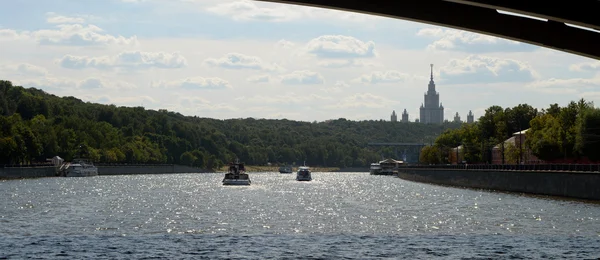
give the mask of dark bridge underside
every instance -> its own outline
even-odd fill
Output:
[[[479,33],[536,45],[600,60],[600,33],[565,25],[570,24],[600,30],[600,0],[546,1],[518,0],[475,0],[471,1],[455,0],[257,0],[257,1],[293,4],[357,12],[437,25]],[[546,19],[549,21],[543,21],[522,17],[502,14],[496,11],[499,10]]]

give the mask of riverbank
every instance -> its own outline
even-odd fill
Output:
[[[399,171],[398,177],[406,180],[427,183],[472,188],[524,193],[564,197],[591,200],[600,200],[600,173],[596,172],[534,171],[500,170],[433,169],[421,168],[404,168]]]
[[[279,166],[259,166],[245,165],[245,168],[247,172],[279,172]],[[340,168],[336,167],[310,167],[311,171],[314,172],[336,172],[340,170]],[[229,166],[224,166],[220,168],[216,171],[223,172],[227,172]],[[297,172],[298,168],[299,167],[296,166],[292,167],[293,172]]]
[[[168,165],[98,165],[98,175],[121,175],[144,174],[166,174],[189,173],[202,173],[215,172],[209,170],[181,165]],[[37,167],[6,167],[0,168],[0,179],[14,179],[33,178],[54,177],[58,176],[54,166],[41,166]]]

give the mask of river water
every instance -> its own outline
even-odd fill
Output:
[[[512,259],[517,258],[600,259],[600,204],[570,200],[446,187],[412,182],[389,176],[373,176],[366,173],[313,173],[313,182],[296,182],[295,174],[251,173],[252,187],[221,186],[222,174],[196,174],[103,176],[84,178],[52,178],[0,181],[0,259],[88,259],[378,259],[385,258],[432,259]]]

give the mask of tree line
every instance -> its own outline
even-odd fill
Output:
[[[285,120],[252,119],[254,118],[221,120],[194,116],[187,116],[167,110],[149,110],[142,107],[121,107],[85,102],[74,97],[59,97],[34,88],[14,87],[10,81],[0,81],[0,164],[27,164],[44,161],[57,155],[68,161],[80,156],[102,163],[170,163],[209,168],[216,168],[237,158],[250,165],[281,164],[305,164],[313,166],[342,167],[364,167],[384,156],[392,156],[394,150],[389,147],[376,148],[367,146],[367,142],[432,142],[443,130],[460,128],[460,123],[448,123],[436,125],[382,121],[351,121],[342,118],[323,122],[305,122]]]
[[[564,108],[555,103],[540,111],[526,104],[521,104],[511,108],[503,108],[499,106],[490,106],[475,124],[464,125],[460,128],[448,130],[443,133],[435,140],[434,144],[423,148],[420,155],[420,161],[429,164],[444,164],[449,163],[451,149],[462,145],[461,155],[469,163],[492,163],[492,148],[499,144],[503,163],[518,163],[523,160],[527,149],[539,159],[548,162],[599,161],[600,157],[600,150],[596,148],[600,143],[600,109],[594,107],[593,103],[582,99],[576,102],[572,101]],[[503,142],[515,133],[526,129],[524,147],[517,147],[512,143]]]

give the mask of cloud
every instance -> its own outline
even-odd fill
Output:
[[[11,75],[15,75],[27,77],[30,76],[43,76],[48,75],[48,72],[46,68],[41,67],[27,63],[20,63],[22,64],[11,65],[13,64],[0,66],[0,71],[3,71]]]
[[[30,37],[29,32],[19,32],[15,30],[9,29],[1,29],[0,27],[0,41],[3,40],[9,40],[7,41],[16,40],[20,40],[27,39]]]
[[[290,49],[294,47],[296,45],[293,42],[282,39],[275,44],[276,48],[277,47],[285,49]]]
[[[210,78],[198,77],[188,78],[174,81],[166,82],[160,82],[156,84],[151,84],[151,86],[161,87],[166,88],[179,88],[191,90],[199,90],[222,89],[231,89],[232,87],[230,83],[226,80],[220,78],[214,77]]]
[[[22,32],[22,34],[28,35],[37,40],[39,44],[46,45],[84,46],[95,46],[118,45],[137,45],[138,43],[136,35],[129,38],[121,36],[115,36],[104,33],[104,30],[94,25],[89,25],[85,26],[81,24],[60,24],[56,26],[58,30],[45,29],[32,32]]]
[[[288,85],[296,85],[319,84],[324,84],[324,78],[320,73],[306,70],[302,70],[300,71],[295,71],[289,74],[283,75],[281,77],[281,83]]]
[[[378,71],[372,72],[368,74],[364,74],[357,78],[351,81],[358,83],[367,83],[372,84],[387,83],[391,83],[404,82],[411,79],[416,78],[409,74],[397,71],[391,70],[387,71]]]
[[[84,23],[86,19],[79,17],[72,17],[57,15],[58,14],[52,12],[48,12],[47,14],[46,12],[47,17],[47,21],[48,23],[57,24],[79,23]]]
[[[229,53],[224,56],[217,59],[213,58],[209,58],[204,61],[204,63],[210,66],[231,69],[246,69],[257,70],[276,71],[280,71],[284,69],[276,64],[268,64],[259,58],[254,56],[250,56],[238,53]]]
[[[600,78],[592,78],[588,79],[582,78],[560,79],[551,78],[549,79],[536,81],[526,85],[527,88],[541,92],[545,93],[560,94],[572,94],[579,93],[587,91],[592,91],[600,89]]]
[[[369,63],[363,62],[365,61],[356,60],[350,59],[352,60],[327,60],[319,61],[317,65],[320,67],[325,68],[341,68],[356,67],[375,66],[375,64]]]
[[[323,96],[312,93],[308,94],[300,94],[292,92],[288,92],[290,93],[282,94],[257,95],[250,97],[241,97],[236,100],[242,100],[246,103],[257,104],[302,104],[312,103],[321,101],[332,100],[332,97]]]
[[[206,8],[207,11],[218,15],[231,17],[234,21],[251,21],[274,22],[286,22],[303,19],[315,19],[331,21],[332,18],[346,22],[350,21],[355,22],[361,22],[377,20],[383,18],[378,16],[361,14],[353,12],[340,11],[336,10],[330,10],[322,8],[318,8],[276,3],[259,3],[255,1],[240,0],[227,3],[222,3]]]
[[[511,59],[505,59],[486,56],[474,55],[470,55],[464,59],[451,59],[440,71],[441,81],[446,84],[460,84],[483,83],[506,82],[529,82],[534,80],[538,77],[536,72],[526,63]]]
[[[590,62],[574,64],[569,67],[570,70],[575,71],[586,71],[599,72],[600,70],[600,61],[596,61],[594,62]]]
[[[323,91],[327,93],[339,93],[344,92],[346,88],[349,88],[349,85],[343,81],[337,81],[334,85],[334,86],[326,88],[321,89],[321,91]]]
[[[320,58],[339,58],[343,59],[356,58],[368,58],[375,57],[377,54],[375,50],[375,43],[371,41],[367,42],[364,42],[353,37],[340,35],[324,35],[310,40],[306,46],[306,52]]]
[[[91,77],[81,80],[76,80],[68,78],[56,77],[44,77],[42,78],[34,79],[18,80],[15,82],[25,87],[31,87],[43,89],[60,89],[72,91],[76,89],[88,90],[109,89],[123,90],[126,89],[136,89],[137,86],[128,82],[117,80],[99,79],[101,78]]]
[[[203,98],[199,97],[183,97],[179,99],[180,105],[185,108],[189,108],[192,107],[196,112],[209,111],[236,111],[239,109],[228,103],[218,104],[214,104],[207,100]]]
[[[70,69],[97,68],[96,69],[122,68],[137,69],[144,69],[153,67],[167,69],[181,68],[187,65],[186,59],[179,53],[152,52],[130,51],[126,51],[114,56],[103,56],[97,57],[77,56],[67,55],[57,61],[62,67]]]
[[[446,51],[452,50],[457,51],[462,51],[474,53],[489,52],[514,51],[531,51],[537,49],[539,47],[501,38],[459,30],[435,28],[425,28],[417,31],[417,36],[432,38],[437,39],[426,47],[429,50]]]
[[[267,83],[271,81],[272,81],[272,77],[270,75],[266,75],[267,74],[263,75],[258,75],[252,76],[247,78],[247,81],[254,83]]]
[[[383,108],[391,106],[399,102],[391,100],[381,96],[375,95],[371,93],[357,93],[346,97],[342,99],[338,102],[334,104],[326,106],[326,108],[333,109],[341,109],[364,108]]]
[[[256,3],[249,1],[234,1],[236,2],[222,3],[212,7],[207,8],[207,11],[220,15],[228,16],[237,21],[266,21],[277,22],[294,20],[303,15],[299,12],[295,11],[288,6],[284,5],[280,5],[270,8],[260,7],[256,5]]]

